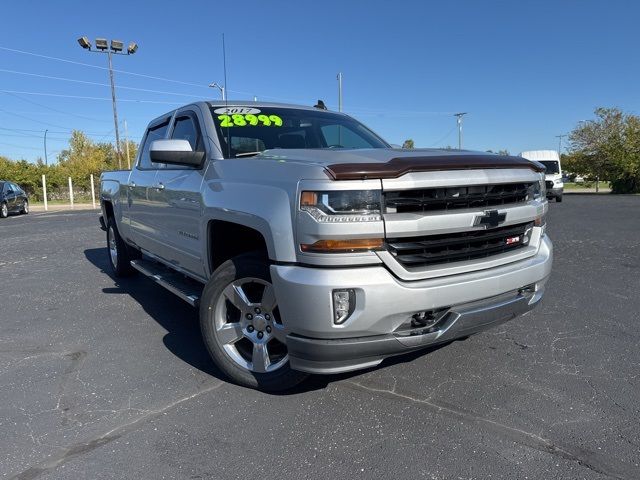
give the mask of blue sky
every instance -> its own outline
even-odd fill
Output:
[[[230,99],[253,99],[310,104],[321,98],[332,108],[337,108],[337,72],[343,72],[343,108],[394,144],[413,137],[417,147],[457,146],[454,112],[469,112],[464,123],[464,148],[482,150],[507,148],[512,154],[531,149],[556,149],[559,135],[569,132],[580,120],[590,119],[596,106],[617,106],[631,113],[640,112],[638,37],[639,3],[621,0],[601,1],[394,1],[363,0],[202,2],[116,2],[117,8],[98,8],[99,2],[25,0],[3,4],[3,27],[0,33],[0,155],[31,160],[43,156],[43,132],[48,129],[49,161],[64,147],[71,129],[88,131],[95,140],[108,141],[114,138],[107,70],[6,50],[12,49],[105,68],[107,56],[83,51],[75,40],[82,35],[137,41],[140,50],[131,57],[114,57],[119,116],[128,123],[130,137],[139,141],[147,122],[157,115],[197,98],[219,98],[219,91],[206,87],[211,81],[223,82],[221,35],[224,31],[227,49],[227,85]],[[25,73],[68,79],[62,80],[33,76]],[[159,77],[173,82],[123,72]]]

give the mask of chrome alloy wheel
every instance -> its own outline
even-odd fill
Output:
[[[8,209],[6,204],[4,203],[2,203],[0,207],[0,215],[2,218],[6,218],[8,215]]]
[[[28,201],[25,200],[23,204],[23,212],[26,214],[30,213],[29,212],[29,205]]]
[[[258,278],[249,277],[235,280],[226,287],[216,301],[213,318],[216,340],[228,356],[241,368],[257,373],[269,373],[277,370],[287,363],[288,359],[284,327],[280,319],[273,284]]]
[[[116,240],[115,233],[112,224],[108,230],[108,236],[107,241],[111,263],[115,270],[118,264],[118,256]]]

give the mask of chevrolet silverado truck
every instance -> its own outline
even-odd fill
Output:
[[[288,389],[310,374],[330,374],[372,367],[391,356],[466,337],[530,311],[540,302],[552,265],[552,244],[545,232],[546,199],[544,165],[521,158],[458,150],[396,149],[352,117],[320,108],[257,102],[202,102],[181,107],[151,121],[145,133],[132,170],[107,172],[101,176],[101,224],[106,233],[108,260],[116,277],[140,272],[198,309],[202,337],[214,362],[233,382],[246,386],[270,391]]]

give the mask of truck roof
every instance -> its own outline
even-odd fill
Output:
[[[258,108],[262,107],[269,108],[291,108],[301,110],[318,111],[318,108],[309,105],[291,104],[287,103],[267,102],[247,100],[229,100],[225,101],[215,100],[204,100],[188,103],[165,113],[151,120],[150,125],[173,115],[176,110],[182,109],[191,105],[197,105],[206,108],[210,106],[213,107],[222,107],[231,106],[254,107]],[[345,115],[344,113],[326,110],[336,114]]]
[[[560,161],[560,158],[557,151],[553,150],[535,150],[531,151],[524,151],[518,155],[526,159],[531,160],[538,161],[543,160],[547,161],[552,160]]]

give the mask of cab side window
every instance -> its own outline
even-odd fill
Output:
[[[190,144],[193,151],[203,151],[203,143],[198,123],[195,117],[191,115],[182,115],[176,118],[171,138],[174,139],[180,139],[187,140]]]
[[[176,139],[188,141],[193,151],[204,151],[203,139],[197,118],[195,113],[190,111],[188,111],[179,113],[175,119],[170,137],[170,139]],[[196,168],[198,167],[191,167],[167,164],[158,164],[160,169],[175,169]]]
[[[138,168],[143,169],[154,169],[159,168],[160,164],[155,163],[151,161],[149,152],[152,141],[163,139],[166,137],[169,124],[169,118],[167,120],[159,124],[150,127],[147,131],[141,151],[138,164]]]

